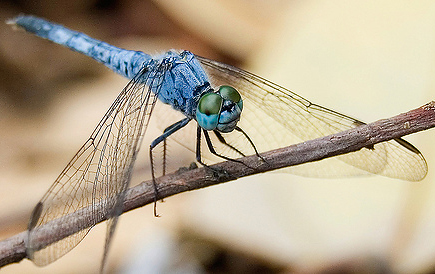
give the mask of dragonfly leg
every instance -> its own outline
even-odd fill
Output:
[[[167,149],[166,151],[167,145],[166,138],[164,138],[163,141],[163,159],[162,166],[163,164],[162,176],[166,175],[166,168],[167,158],[166,160],[167,154]],[[174,127],[178,126],[178,124],[182,121],[179,121],[167,127],[163,132],[164,133],[165,133],[174,129]],[[179,129],[179,128],[175,130],[175,131]],[[184,120],[183,118],[182,122]]]
[[[239,150],[233,146],[227,143],[225,139],[217,130],[213,130],[213,131],[215,135],[221,143],[227,146],[231,149],[233,150],[243,157],[247,156]]]
[[[196,160],[203,166],[213,171],[216,176],[221,177],[226,177],[230,176],[227,171],[223,170],[218,170],[220,169],[213,168],[204,163],[201,158],[201,137],[203,129],[199,126],[197,128],[197,134],[196,153]],[[204,134],[206,137],[207,135],[206,140],[208,139],[209,141],[209,137],[206,131],[204,129]],[[209,151],[214,151],[214,148],[212,146],[212,150]],[[216,152],[214,154],[218,156]],[[227,159],[230,160],[232,159]]]
[[[150,160],[151,172],[154,190],[155,194],[154,199],[154,215],[155,217],[159,217],[159,216],[156,211],[156,206],[158,198],[158,190],[155,177],[153,159],[153,151],[152,151],[159,143],[163,142],[164,146],[164,158],[163,160],[164,164],[163,171],[165,174],[166,157],[166,153],[165,149],[166,145],[166,138],[173,134],[174,133],[188,124],[191,119],[189,118],[185,118],[168,127],[164,130],[163,134],[158,137],[152,142],[151,141],[149,152]]]
[[[208,166],[206,164],[202,162],[201,155],[201,134],[202,130],[200,126],[198,124],[197,129],[196,147],[196,158],[197,162],[204,166]]]
[[[209,135],[207,131],[206,130],[202,130],[208,147],[209,151],[214,155],[223,159],[230,161],[239,163],[249,168],[256,169],[247,165],[243,162],[217,153],[214,148]],[[200,141],[198,140],[197,143],[197,161],[198,159],[198,155],[200,159],[200,152],[198,153],[199,150],[198,149]],[[221,136],[224,143],[225,144],[226,144],[230,147],[232,147],[231,145],[227,144],[224,138]],[[200,139],[200,130],[197,131],[199,132],[197,138]],[[206,165],[205,164],[199,161],[202,165]],[[238,150],[234,148],[237,152]]]
[[[236,130],[242,133],[249,142],[254,150],[256,155],[263,161],[266,162],[266,161],[259,153],[255,145],[251,139],[250,138],[248,134],[239,127],[237,125],[235,129]]]

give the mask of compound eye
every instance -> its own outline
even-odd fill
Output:
[[[242,111],[243,107],[243,101],[239,92],[234,88],[230,86],[222,85],[224,86],[220,86],[218,93],[222,96],[222,98],[226,100],[230,100],[237,104]]]
[[[196,115],[196,119],[198,123],[203,129],[207,130],[211,130],[215,129],[218,123],[219,116],[223,101],[222,97],[218,94],[214,93],[208,93],[203,95],[199,101],[197,108]]]

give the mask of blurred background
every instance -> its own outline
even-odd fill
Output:
[[[171,49],[187,49],[199,55],[241,67],[290,89],[311,101],[367,122],[389,117],[415,108],[435,99],[435,1],[376,1],[194,0],[140,0],[62,1],[34,1],[0,1],[0,22],[22,13],[41,16],[120,47],[156,54]],[[405,137],[420,149],[428,161],[429,173],[422,182],[412,183],[377,176],[341,179],[311,179],[284,174],[264,174],[172,197],[157,205],[160,218],[154,218],[150,205],[121,216],[112,246],[107,268],[110,273],[287,273],[435,273],[435,162],[432,130]],[[13,31],[10,26],[0,23],[0,240],[25,230],[32,209],[91,132],[127,81],[90,59],[21,31]],[[3,268],[2,273],[97,273],[100,266],[106,226],[102,223],[94,228],[78,247],[51,265],[40,269],[27,260]],[[133,184],[140,182],[149,170],[145,148],[136,164]],[[194,154],[180,157],[185,167],[194,160]],[[150,138],[159,135],[159,129],[150,128],[146,135]],[[174,147],[169,155],[178,155]]]

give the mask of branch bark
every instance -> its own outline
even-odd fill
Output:
[[[256,155],[240,158],[246,165],[227,161],[210,166],[216,170],[224,170],[229,172],[221,174],[206,168],[197,168],[182,172],[178,171],[157,179],[159,195],[159,200],[183,192],[202,188],[221,183],[232,181],[242,177],[309,162],[317,161],[327,158],[359,150],[365,147],[369,147],[377,143],[393,139],[435,127],[435,100],[421,107],[388,119],[379,120],[373,123],[364,125],[342,132],[283,148],[260,154],[267,161],[262,161]],[[0,267],[20,261],[26,257],[25,241],[27,236],[25,231],[0,242]],[[135,187],[131,188],[127,191],[123,213],[154,202],[154,189],[151,181],[146,181]],[[55,220],[44,226],[44,238],[57,239],[56,235],[70,235],[74,233],[73,227],[70,231],[65,231],[68,227],[57,224]],[[66,217],[75,220],[83,216],[86,208],[73,213]],[[61,221],[65,225],[65,215]],[[47,238],[47,233],[53,236]]]

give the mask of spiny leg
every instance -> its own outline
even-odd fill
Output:
[[[162,165],[162,176],[164,176],[166,175],[167,159],[167,140],[166,137],[163,141],[163,148]],[[164,133],[170,130],[176,123],[168,127],[163,131]],[[162,198],[161,202],[164,202]]]
[[[249,136],[244,130],[237,126],[236,125],[235,130],[236,130],[242,133],[249,142],[254,150],[256,155],[263,161],[266,162],[266,161],[259,153],[255,145],[252,140],[251,140]]]
[[[162,176],[165,176],[166,174],[166,164],[167,158],[166,160],[167,152],[166,154],[167,150],[166,151],[167,147],[167,143],[165,138],[163,141],[163,157],[162,162],[163,160],[162,165],[163,165],[162,170],[163,168],[162,172]],[[164,133],[166,131],[165,129]]]
[[[204,166],[209,166],[202,162],[201,155],[201,134],[202,130],[200,126],[198,124],[197,129],[196,147],[196,158],[197,162]]]
[[[227,143],[225,139],[217,130],[213,130],[213,131],[215,135],[221,143],[227,146],[231,149],[235,151],[235,152],[239,154],[243,157],[247,156],[239,150],[233,146]]]
[[[204,163],[201,158],[201,137],[203,129],[198,125],[197,129],[197,133],[196,154],[196,159],[198,163],[199,163],[206,168],[210,169],[211,170],[220,177],[220,174],[225,173],[223,174],[227,175],[229,174],[225,171],[219,170],[211,167]],[[206,132],[204,129],[204,134],[206,134]],[[214,151],[213,147],[212,150]]]
[[[165,146],[165,141],[167,137],[168,137],[180,129],[188,124],[191,119],[189,118],[185,118],[168,127],[164,130],[163,134],[158,137],[150,144],[150,148],[149,152],[151,169],[152,180],[155,194],[154,199],[154,216],[159,217],[159,216],[156,211],[156,206],[158,198],[158,190],[155,178],[154,167],[153,158],[153,154],[152,150],[160,143],[163,141]],[[164,165],[163,169],[165,170],[166,153],[165,151],[164,153]]]
[[[230,161],[239,163],[249,168],[250,168],[254,169],[243,162],[217,153],[214,148],[212,142],[208,133],[206,130],[202,130],[208,147],[209,151],[214,155],[223,159]],[[200,139],[200,130],[198,130],[199,132],[199,136],[198,134],[197,138]],[[204,163],[200,162],[201,164],[206,166]],[[222,140],[226,143],[225,139]],[[197,152],[197,158],[198,156],[198,150]],[[222,135],[221,137],[223,138]],[[199,142],[198,140],[197,142]]]
[[[228,143],[222,135],[221,133],[216,130],[213,131],[213,132],[221,143],[227,146],[234,151],[239,154],[243,157],[247,156],[246,155],[240,151],[240,150],[233,146]],[[241,128],[237,126],[235,129],[236,130],[242,133],[246,139],[247,139],[254,151],[258,158],[259,157],[262,161],[266,162],[266,161],[259,153],[255,146],[255,145],[246,132],[241,129]]]

